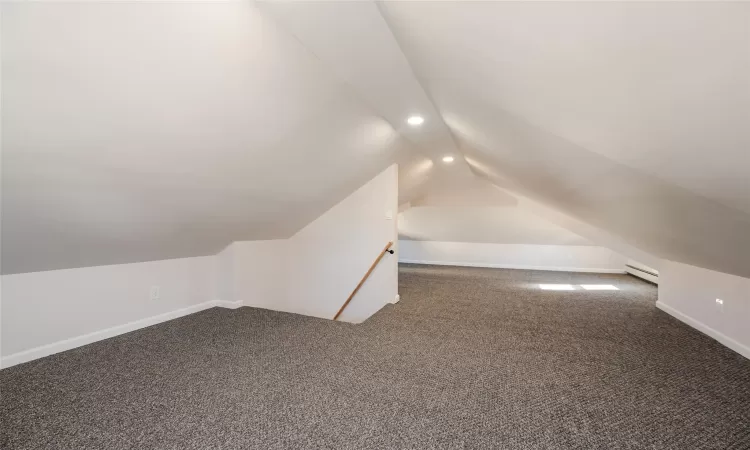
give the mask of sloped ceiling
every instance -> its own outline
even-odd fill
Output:
[[[528,202],[512,195],[479,178],[474,178],[473,182],[457,183],[433,187],[425,196],[412,198],[409,208],[399,214],[398,220],[399,238],[413,240],[509,244],[554,245],[594,245],[591,241],[546,218],[531,207]]]
[[[406,54],[476,172],[499,183],[510,182],[547,203],[586,222],[622,237],[627,243],[660,257],[750,277],[750,4],[661,2],[574,3],[553,2],[383,3],[383,10]]]
[[[750,4],[730,3],[398,2],[128,3],[27,3],[2,5],[3,273],[11,273],[214,253],[233,240],[287,237],[392,162],[400,162],[400,203],[418,203],[432,192],[465,185],[478,177],[536,205],[579,235],[632,257],[665,258],[750,278]],[[403,121],[414,112],[427,118],[422,128],[409,128]],[[440,162],[445,154],[457,157],[453,165]]]
[[[2,260],[3,273],[13,273],[213,254],[234,240],[286,238],[396,160],[413,179],[403,180],[407,190],[417,191],[431,169],[394,128],[329,74],[328,69],[293,37],[280,29],[248,2],[85,2],[25,3],[2,4]]]
[[[399,215],[399,239],[426,241],[484,243],[501,244],[552,245],[577,245],[592,246],[592,242],[552,222],[541,219],[536,215],[517,206],[497,207],[435,206],[418,206],[409,209]]]

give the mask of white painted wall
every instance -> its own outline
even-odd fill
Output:
[[[625,256],[658,264],[658,259],[631,246],[598,229],[585,225],[517,192],[510,192],[493,186],[490,191],[485,190],[480,181],[475,181],[473,186],[467,186],[460,197],[455,196],[451,186],[429,191],[424,197],[413,200],[399,216],[399,239],[411,242],[403,248],[400,256],[401,260],[428,261],[438,264],[451,264],[545,269],[550,270],[578,270],[623,272],[625,268]]]
[[[659,281],[658,270],[640,262],[629,258],[626,262],[626,266],[625,268],[626,272],[632,275],[637,277],[648,281],[658,285]]]
[[[286,310],[319,317],[332,318],[369,268],[379,253],[389,241],[397,242],[398,170],[397,165],[392,165],[289,239],[288,246],[288,288],[285,306]],[[362,322],[397,296],[397,257],[387,254],[376,268],[339,319],[351,322]],[[385,217],[390,213],[391,219]]]
[[[624,272],[626,258],[606,248],[594,246],[498,244],[458,242],[417,241],[403,240],[399,242],[399,261],[411,263],[528,269],[620,273]]]
[[[214,294],[214,257],[198,257],[139,263],[6,275],[2,276],[2,362],[3,367],[71,348],[175,317],[210,307]],[[159,286],[159,299],[150,299],[151,286]],[[160,315],[167,315],[155,321],[150,320]],[[131,327],[127,324],[143,321]]]
[[[286,267],[287,260],[286,255],[288,240],[267,240],[263,241],[242,241],[233,243],[217,255],[217,285],[216,292],[220,301],[239,302],[243,305],[277,310],[283,310],[286,296],[286,286],[288,282]]]
[[[750,279],[665,260],[659,272],[659,298],[657,306],[691,326],[714,338],[728,347],[750,358]],[[723,306],[716,305],[716,298],[723,300]]]
[[[240,301],[245,305],[332,319],[388,241],[393,241],[395,250],[397,238],[396,221],[398,194],[398,179],[397,166],[393,165],[381,173],[291,237],[285,240],[235,242],[217,256],[218,278],[217,291],[221,300]],[[389,254],[381,261],[339,319],[351,322],[362,322],[397,296],[397,257]],[[393,219],[385,219],[389,211]]]
[[[331,319],[388,241],[396,241],[397,181],[397,166],[393,165],[287,240],[234,242],[215,256],[189,258],[6,275],[2,276],[1,368],[56,353],[214,306],[235,307],[242,305],[292,312]],[[387,254],[340,319],[360,323],[394,298],[397,293],[397,259]],[[159,299],[150,299],[151,286],[159,286]],[[394,216],[386,221],[387,211]]]

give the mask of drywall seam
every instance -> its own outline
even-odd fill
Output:
[[[0,361],[0,368],[6,368],[76,348],[99,341],[157,324],[215,307],[221,307],[235,309],[241,306],[241,302],[232,302],[215,300],[205,302],[169,312],[134,321],[67,339],[26,350],[4,357]]]
[[[718,331],[664,303],[657,301],[656,307],[686,324],[721,343],[721,344],[738,353],[746,358],[750,359],[750,347],[744,345]]]
[[[621,274],[625,273],[625,269],[590,268],[577,268],[557,266],[543,266],[523,265],[484,263],[462,262],[430,261],[420,260],[400,260],[399,263],[430,265],[439,265],[465,267],[472,267],[495,268],[509,269],[532,270],[554,271],[573,272],[600,273],[612,273]]]

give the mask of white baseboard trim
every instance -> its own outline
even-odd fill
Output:
[[[626,266],[625,272],[629,274],[641,279],[645,280],[658,285],[658,281],[659,281],[658,277],[642,271],[638,270],[634,270]]]
[[[467,262],[424,261],[422,260],[399,260],[399,263],[417,264],[426,265],[439,265],[463,267],[471,267],[494,268],[510,269],[531,270],[552,271],[573,272],[596,273],[606,273],[621,274],[626,273],[624,269],[585,268],[576,268],[557,266],[537,266],[517,265]]]
[[[391,301],[389,302],[393,304],[394,304],[398,303],[400,299],[400,295],[398,294],[396,294],[395,298]]]
[[[242,300],[233,302],[220,300],[214,300],[211,302],[215,306],[223,308],[234,309],[240,308],[243,304]]]
[[[143,328],[215,307],[221,307],[234,309],[242,306],[242,302],[232,302],[216,300],[202,303],[120,325],[48,344],[6,356],[0,360],[0,368],[6,368],[65,351]]]
[[[656,301],[656,307],[686,324],[709,336],[725,346],[745,357],[750,359],[750,347],[744,345],[716,330],[689,316],[679,311],[672,307],[665,304],[660,301]]]

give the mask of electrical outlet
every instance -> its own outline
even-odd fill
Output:
[[[153,300],[158,300],[160,297],[160,287],[158,286],[152,286],[150,289],[150,299]]]
[[[716,298],[715,301],[716,307],[718,311],[723,313],[724,305],[724,300]]]

